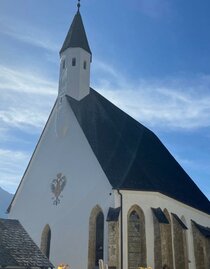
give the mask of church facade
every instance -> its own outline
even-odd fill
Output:
[[[56,267],[60,264],[69,264],[70,268],[79,269],[96,269],[101,258],[110,268],[123,269],[136,269],[140,267],[149,267],[160,269],[164,267],[172,269],[210,269],[210,202],[169,152],[154,133],[125,113],[90,87],[90,68],[92,56],[79,9],[79,7],[60,52],[60,73],[58,97],[12,202],[8,210],[10,218],[19,220],[32,238]]]

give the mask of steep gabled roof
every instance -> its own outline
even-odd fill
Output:
[[[54,267],[47,258],[42,254],[40,250],[27,233],[18,220],[4,219],[0,219],[0,266],[4,266],[27,267],[27,268],[34,267],[44,267],[49,268],[49,267],[53,268]]]
[[[77,48],[82,48],[91,54],[92,54],[89,46],[85,30],[80,12],[79,13],[79,9],[75,16],[71,25],[68,33],[65,40],[63,45],[60,51],[60,54],[64,51],[69,48],[74,48],[79,47]]]
[[[159,192],[204,212],[210,214],[210,202],[174,158],[154,133],[122,111],[98,93],[91,88],[90,94],[80,101],[77,101],[71,97],[67,96],[70,105],[90,145],[93,151],[113,188],[119,189],[150,191]]]

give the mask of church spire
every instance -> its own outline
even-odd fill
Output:
[[[80,0],[79,0],[77,5],[78,9],[71,25],[68,33],[65,40],[60,52],[60,59],[61,57],[60,66],[59,93],[59,96],[67,95],[79,101],[89,94],[90,90],[90,67],[92,58],[92,54],[89,46],[82,19],[80,12]]]
[[[78,5],[77,3],[78,10],[75,16],[71,25],[68,33],[65,40],[63,45],[60,51],[60,54],[69,48],[81,48],[85,50],[89,53],[92,54],[90,49],[86,34],[82,19],[80,12],[80,0],[78,0]]]

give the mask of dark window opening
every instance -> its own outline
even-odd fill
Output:
[[[83,67],[86,71],[87,66],[87,62],[85,61],[84,60]]]
[[[76,66],[76,58],[72,58],[72,66]]]
[[[96,220],[96,241],[95,258],[95,265],[98,266],[98,263],[101,258],[103,261],[103,253],[104,235],[104,216],[102,212],[100,212],[97,217]]]
[[[50,225],[46,225],[42,233],[41,242],[41,250],[44,255],[46,255],[47,258],[51,257],[50,256],[50,250],[51,234],[51,230],[49,226]]]
[[[62,65],[63,69],[67,68],[66,67],[66,61],[64,59]]]

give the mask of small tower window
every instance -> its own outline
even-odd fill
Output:
[[[62,65],[63,69],[67,68],[66,67],[66,62],[67,61],[63,60]]]
[[[72,66],[76,66],[76,58],[72,58]]]
[[[87,62],[85,61],[84,60],[83,67],[86,71],[87,66]]]

